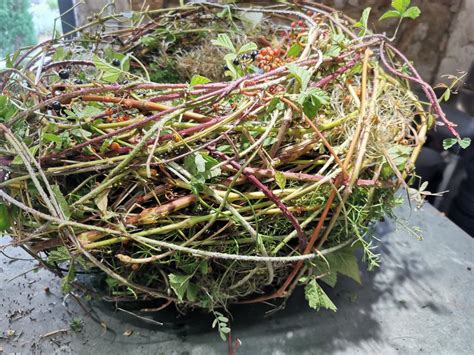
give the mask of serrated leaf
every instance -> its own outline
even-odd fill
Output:
[[[415,19],[420,16],[421,12],[421,10],[416,6],[412,6],[414,7],[411,7],[404,12],[403,11],[402,17],[407,18]]]
[[[107,82],[116,82],[122,72],[122,70],[118,67],[116,67],[108,63],[103,59],[99,57],[96,55],[94,55],[93,60],[93,62],[97,69],[101,71],[102,73],[102,80],[106,81]]]
[[[289,49],[287,53],[287,57],[298,57],[301,53],[303,49],[298,43],[294,43]]]
[[[235,48],[231,40],[227,34],[219,34],[216,40],[211,40],[211,42],[212,44],[218,46],[223,47],[233,52],[236,52]]]
[[[393,0],[391,4],[392,7],[397,10],[401,13],[405,12],[408,8],[410,4],[411,0]]]
[[[471,142],[471,138],[466,138],[468,137],[462,139],[461,138],[458,142],[460,146],[462,149],[466,149],[470,146]]]
[[[71,215],[71,211],[70,210],[69,205],[61,191],[59,185],[52,185],[51,187],[54,194],[55,198],[64,214],[67,220],[68,219],[69,219]]]
[[[170,286],[173,290],[177,296],[180,301],[183,301],[184,298],[192,275],[183,275],[173,274],[173,273],[168,275]]]
[[[379,19],[379,21],[381,21],[385,19],[392,18],[397,18],[401,17],[401,13],[396,10],[388,10],[390,11],[386,11]]]
[[[191,78],[190,85],[191,88],[195,86],[196,85],[205,84],[211,82],[211,80],[206,77],[199,75],[195,75]]]
[[[250,42],[245,44],[241,47],[240,48],[238,52],[239,56],[241,54],[247,53],[252,51],[257,50],[258,47],[257,46],[254,42]]]
[[[282,172],[278,171],[275,171],[275,177],[274,175],[275,181],[280,188],[281,190],[285,189],[287,180],[285,176]]]
[[[336,271],[344,275],[349,277],[355,281],[360,284],[361,283],[360,274],[357,258],[355,257],[351,248],[345,248],[325,256],[330,266],[331,270]]]
[[[11,218],[7,207],[4,203],[0,203],[0,232],[3,232],[10,228],[11,224]]]
[[[305,287],[305,297],[310,307],[318,311],[321,308],[325,308],[334,311],[338,309],[320,286],[316,281],[317,280],[312,279]]]
[[[458,141],[457,139],[453,138],[448,138],[443,140],[443,149],[445,150],[449,149],[455,145]]]
[[[301,87],[301,91],[304,92],[307,88],[308,85],[311,78],[311,74],[308,70],[304,69],[293,63],[289,63],[291,64],[287,64],[287,67],[290,72],[297,80],[300,83]]]

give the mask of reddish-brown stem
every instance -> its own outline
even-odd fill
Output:
[[[298,221],[294,216],[275,194],[259,180],[253,175],[254,174],[245,167],[242,172],[248,179],[248,180],[264,193],[282,212],[282,213],[290,222],[293,226],[297,232],[299,240],[299,246],[302,251],[305,247],[307,242],[306,236],[300,225]],[[213,147],[207,147],[211,154],[223,160],[228,161],[231,166],[236,169],[240,170],[242,166],[234,160],[228,157],[223,153],[218,151]]]

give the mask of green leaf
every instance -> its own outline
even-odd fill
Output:
[[[329,104],[330,99],[328,94],[323,90],[319,88],[311,88],[305,92],[301,93],[297,101],[303,106],[303,110],[306,115],[310,118],[314,118],[321,106]]]
[[[401,17],[402,14],[399,12],[395,10],[390,10],[386,12],[379,18],[379,21],[381,21],[388,18],[397,18]]]
[[[281,110],[280,111],[284,109],[284,104],[280,99],[279,97],[274,97],[270,102],[266,110],[268,111],[266,112],[272,112],[277,109],[277,110]]]
[[[128,72],[130,68],[130,59],[128,54],[126,55],[113,51],[112,48],[108,47],[104,49],[104,53],[109,61],[111,61],[114,59],[118,59],[120,62],[120,69],[123,71]]]
[[[450,88],[447,88],[442,97],[443,100],[447,102],[448,101],[449,101],[451,94],[451,92]]]
[[[70,210],[69,205],[61,191],[59,185],[56,184],[51,186],[52,190],[57,201],[67,220],[68,219],[69,219],[71,215],[71,211]]]
[[[196,302],[198,298],[199,288],[196,284],[190,282],[187,288],[186,295],[187,300],[191,302]]]
[[[311,78],[311,74],[308,70],[304,69],[293,63],[289,63],[291,64],[287,64],[287,67],[290,72],[297,80],[300,83],[301,87],[301,92],[306,91],[308,85]]]
[[[325,308],[334,311],[338,309],[320,286],[314,278],[305,286],[305,297],[310,307],[318,311],[321,308]]]
[[[96,55],[94,55],[93,60],[94,65],[95,65],[98,70],[102,71],[102,78],[104,81],[112,83],[117,81],[122,71],[119,67],[116,67],[108,63],[104,60]]]
[[[397,10],[401,13],[405,12],[408,8],[410,4],[411,0],[393,0],[391,4],[392,7]]]
[[[95,197],[94,201],[98,209],[101,213],[103,215],[105,215],[107,213],[108,201],[108,196],[110,189],[106,189],[100,193]]]
[[[212,44],[218,46],[223,47],[233,52],[236,52],[235,48],[231,40],[227,34],[219,34],[216,40],[211,40],[211,42]]]
[[[357,259],[353,253],[352,248],[345,248],[325,256],[329,264],[331,269],[351,278],[355,281],[360,284],[361,282],[360,276],[360,272]]]
[[[455,145],[458,141],[456,138],[448,138],[443,140],[443,149],[445,150],[449,149]]]
[[[67,261],[68,261],[72,258],[70,256],[67,248],[63,246],[61,246],[49,252],[48,258],[47,259],[48,263],[61,263]]]
[[[466,149],[470,146],[471,142],[471,138],[466,138],[468,137],[462,139],[461,138],[458,142],[460,146],[462,149]]]
[[[254,50],[257,50],[258,47],[257,46],[254,42],[250,42],[245,44],[239,49],[238,53],[239,55],[242,54],[250,52]]]
[[[61,287],[63,292],[67,294],[71,292],[72,288],[71,284],[74,280],[76,275],[76,271],[74,261],[71,261],[69,267],[68,273],[66,275],[61,281]]]
[[[3,203],[0,203],[0,232],[3,232],[10,228],[11,224],[11,220],[7,206]]]
[[[287,180],[285,176],[282,172],[278,171],[275,171],[275,181],[282,191],[283,190],[285,189]]]
[[[217,166],[219,162],[211,156],[204,154],[198,153],[194,153],[186,157],[184,161],[184,167],[193,177],[202,182],[204,182],[209,179],[219,176],[221,174],[221,170]]]
[[[206,77],[199,75],[195,75],[191,78],[190,85],[191,88],[195,86],[196,85],[205,84],[211,82],[211,80]]]
[[[289,49],[287,53],[287,56],[290,57],[298,57],[301,53],[303,49],[304,48],[297,43],[294,43]]]
[[[181,275],[173,274],[173,273],[168,275],[170,283],[170,286],[173,290],[177,296],[180,301],[183,301],[185,295],[188,288],[189,282],[192,276],[193,275]]]
[[[365,35],[368,28],[368,19],[370,14],[371,8],[369,7],[365,9],[364,9],[360,19],[355,25],[354,23],[354,27],[362,29],[360,30],[359,36],[361,37]]]
[[[0,122],[5,122],[11,118],[12,117],[13,117],[17,110],[15,106],[12,103],[9,97],[1,95],[0,96]]]
[[[411,7],[402,14],[402,17],[407,18],[415,19],[420,16],[421,12],[421,10],[416,6],[412,6],[414,7]]]
[[[53,61],[60,61],[65,59],[70,53],[70,51],[65,49],[66,48],[61,46],[59,47],[58,47],[52,57]]]
[[[56,143],[57,146],[60,146],[62,143],[62,139],[60,136],[53,133],[42,133],[41,138],[43,142],[52,142]]]

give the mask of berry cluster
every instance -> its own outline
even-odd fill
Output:
[[[261,49],[256,57],[256,63],[258,67],[266,72],[270,71],[284,65],[285,62],[282,56],[285,53],[281,49],[277,48],[273,49],[270,47],[266,47]]]
[[[248,64],[256,59],[258,52],[257,50],[251,51],[253,52],[243,54],[235,58],[234,59],[232,63],[237,66],[237,65],[244,64]],[[228,66],[226,65],[224,65],[224,69],[225,71],[229,70]]]

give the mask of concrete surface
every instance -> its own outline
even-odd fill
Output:
[[[326,290],[339,309],[336,313],[328,311],[315,312],[309,309],[300,290],[288,302],[286,308],[264,319],[264,313],[272,308],[265,305],[235,307],[232,311],[234,315],[233,334],[243,342],[237,354],[412,354],[416,353],[439,354],[472,354],[474,350],[473,325],[474,321],[473,240],[428,204],[421,211],[411,211],[406,205],[396,213],[405,218],[407,224],[421,228],[424,239],[421,241],[401,228],[383,237],[383,245],[379,250],[382,256],[381,268],[371,273],[363,272],[362,286],[342,277],[336,288]],[[146,324],[122,311],[114,311],[111,306],[90,309],[88,303],[83,310],[71,296],[64,299],[59,288],[59,280],[44,270],[19,275],[35,267],[36,262],[25,260],[13,260],[0,253],[0,347],[5,353],[38,354],[177,354],[181,355],[226,354],[227,348],[214,330],[210,329],[212,318],[199,312],[180,317],[171,309],[154,315],[154,321],[164,321],[164,326]],[[2,251],[10,257],[30,259],[22,250],[8,247]],[[70,331],[70,321],[77,318],[84,324],[81,332]],[[0,240],[0,246],[8,241],[5,237]],[[152,317],[147,312],[141,316]]]

